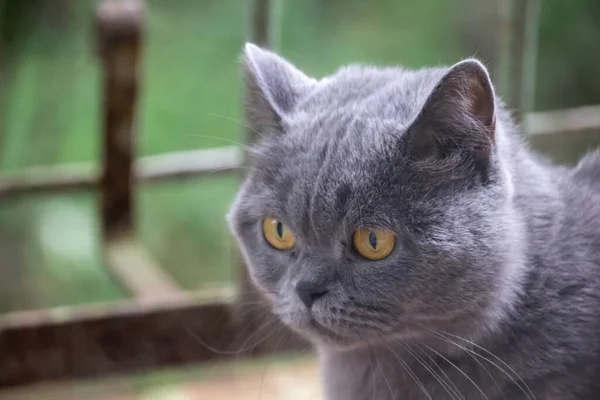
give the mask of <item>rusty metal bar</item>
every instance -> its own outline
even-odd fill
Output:
[[[103,237],[107,239],[130,233],[134,230],[135,211],[134,206],[134,162],[136,142],[134,128],[140,69],[140,55],[142,42],[144,9],[142,0],[105,0],[99,7],[97,13],[98,42],[103,69],[104,104],[103,109],[104,139],[103,168],[101,177],[102,199],[102,207],[101,216]]]

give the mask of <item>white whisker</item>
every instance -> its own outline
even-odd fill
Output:
[[[447,342],[456,346],[476,356],[481,358],[494,366],[509,377],[514,384],[521,389],[528,399],[535,400],[535,396],[531,390],[525,382],[513,368],[497,356],[486,349],[473,342],[459,336],[448,333],[441,330],[426,328],[435,333],[440,337],[444,338]],[[498,365],[491,360],[476,352],[454,342],[444,335],[447,335],[463,341],[475,347],[488,354],[498,361],[517,377],[518,381],[511,375]]]
[[[207,115],[223,119],[237,123],[239,125],[251,130],[252,132],[256,133],[259,137],[263,138],[263,135],[258,131],[243,121],[229,116],[214,113],[210,113]]]
[[[434,378],[446,391],[452,399],[455,399],[455,394],[451,393],[451,389],[448,389],[449,386],[445,383],[433,369],[426,365],[426,363],[411,349],[407,346],[401,343],[399,343],[404,349],[406,351],[420,364],[431,374]]]
[[[405,369],[406,371],[420,388],[427,397],[429,400],[433,400],[431,396],[422,383],[416,375],[408,365],[394,350],[391,346],[389,346],[385,341],[383,342],[382,342],[390,351],[401,364]]]
[[[442,367],[436,362],[433,359],[426,351],[419,347],[419,349],[425,357],[427,357],[432,363],[436,365],[439,371],[446,379],[448,383],[452,386],[453,390],[453,391],[460,399],[465,400],[465,397],[461,394],[459,390],[456,386],[448,376]]]
[[[369,357],[369,363],[371,372],[373,391],[373,399],[377,399],[377,387],[375,377],[375,368],[372,361],[371,353],[370,352],[368,353]]]
[[[423,343],[421,343],[421,345],[427,348],[441,358],[452,366],[467,379],[470,383],[474,385],[477,390],[482,394],[485,399],[490,400],[487,396],[479,386],[474,382],[472,378],[471,378],[455,364],[447,358],[445,357],[434,349],[427,345]]]

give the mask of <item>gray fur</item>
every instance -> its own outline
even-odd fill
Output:
[[[485,67],[475,60],[466,60],[450,68],[429,68],[416,71],[349,66],[322,80],[313,80],[271,52],[247,44],[243,61],[248,85],[247,106],[248,123],[263,136],[251,151],[251,169],[228,216],[254,283],[269,299],[273,312],[286,324],[313,342],[321,358],[325,388],[328,400],[397,399],[489,399],[588,400],[600,398],[600,152],[589,155],[574,169],[557,167],[531,152],[521,140],[509,115],[495,96]],[[352,231],[361,226],[390,228],[398,236],[395,250],[382,261],[365,261],[351,248]],[[272,249],[262,236],[261,221],[266,215],[282,219],[296,235],[296,248],[284,252]],[[294,290],[298,282],[311,282],[329,291],[308,310]]]

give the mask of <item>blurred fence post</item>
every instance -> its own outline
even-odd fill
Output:
[[[532,112],[535,106],[535,95],[537,79],[537,65],[539,42],[539,29],[542,0],[528,0],[524,2],[525,4],[525,9],[524,13],[525,23],[523,35],[523,53],[521,82],[520,83],[519,104],[522,115]]]
[[[515,113],[517,120],[521,123],[523,115],[534,110],[536,78],[539,19],[541,7],[541,0],[498,0],[498,10],[499,18],[498,29],[499,65],[496,78],[498,85],[499,91],[509,106]]]
[[[250,36],[250,41],[259,46],[272,48],[274,46],[275,38],[275,25],[273,21],[274,12],[276,0],[252,0]]]
[[[261,306],[264,300],[253,285],[244,261],[242,256],[236,247],[233,251],[237,261],[235,264],[238,289],[238,296],[235,304],[236,309],[233,315],[238,326],[243,326],[246,335],[251,335],[267,324],[264,313]],[[253,43],[262,47],[268,48],[272,38],[270,26],[271,20],[270,15],[271,0],[254,0],[251,2],[250,23],[249,40]],[[246,145],[251,145],[257,138],[256,132],[252,129],[244,126],[244,141]],[[259,352],[266,344],[263,340],[256,349],[252,346],[251,352]],[[248,164],[247,153],[244,156],[244,165]],[[244,98],[248,94],[244,92],[243,94]]]
[[[113,273],[122,285],[137,297],[152,299],[179,294],[179,288],[163,270],[157,265],[138,243],[135,234],[135,205],[136,173],[135,169],[136,147],[135,117],[137,105],[143,30],[144,4],[143,0],[104,0],[97,11],[98,44],[103,66],[103,86],[104,92],[103,113],[103,150],[102,169],[100,181],[101,197],[101,219],[103,246],[106,260]]]
[[[511,87],[510,83],[511,63],[511,48],[513,44],[514,28],[514,21],[512,9],[513,7],[513,0],[497,0],[497,20],[496,33],[497,40],[496,45],[498,50],[497,55],[497,64],[494,78],[497,93],[505,99],[505,101],[509,101],[510,91]]]
[[[6,7],[5,2],[0,1],[0,164],[1,166],[4,156],[4,145],[7,133],[5,113],[6,101],[6,95],[4,92],[7,66],[6,53],[4,48],[5,34],[5,26],[4,28]]]
[[[101,221],[103,237],[106,239],[130,233],[134,230],[135,221],[134,164],[136,138],[134,126],[139,79],[140,52],[142,31],[142,2],[137,0],[106,0],[100,6],[97,14],[99,50],[103,65],[102,83],[104,92],[103,107],[103,153],[101,183],[102,209]]]
[[[261,341],[255,345],[251,344],[253,353],[260,353],[272,351],[276,351],[281,348],[302,348],[305,343],[294,335],[273,316],[265,312],[267,306],[264,298],[253,285],[241,256],[236,248],[236,255],[238,259],[237,268],[237,274],[239,291],[234,316],[237,326],[242,326],[246,335],[253,335],[266,326],[271,326],[270,330],[276,330],[282,333]],[[273,49],[275,40],[280,10],[275,10],[276,3],[281,6],[277,0],[253,0],[252,3],[249,39],[252,43],[265,48]],[[252,129],[246,127],[244,132],[245,144],[250,146],[257,138],[257,133]],[[247,163],[247,155],[244,162]]]

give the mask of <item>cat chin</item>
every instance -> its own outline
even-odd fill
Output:
[[[383,337],[374,339],[370,338],[369,339],[363,338],[333,338],[320,335],[317,337],[308,337],[318,350],[326,352],[347,352],[354,351],[381,345],[384,343],[390,344],[400,342],[410,342],[410,339],[404,336],[396,336],[387,338]]]
[[[318,351],[325,352],[336,352],[340,353],[344,352],[348,352],[361,349],[362,348],[368,347],[368,342],[360,341],[361,340],[355,341],[334,341],[334,342],[327,340],[314,340],[313,343],[315,347]]]
[[[343,336],[325,327],[317,322],[308,313],[304,317],[300,318],[296,315],[292,321],[286,320],[288,318],[283,318],[282,322],[299,335],[309,341],[317,348],[324,347],[338,350],[349,349],[353,347],[359,347],[365,344],[361,339]]]
[[[338,352],[351,351],[368,345],[368,342],[359,339],[347,338],[335,335],[336,334],[325,334],[313,331],[308,333],[300,333],[313,344],[315,348],[323,350],[334,351]]]
[[[384,346],[385,347],[397,345],[399,343],[406,345],[424,340],[430,336],[427,332],[416,328],[407,328],[401,331],[390,332],[385,334],[363,333],[358,333],[352,336],[342,336],[322,327],[317,326],[309,331],[305,330],[295,330],[302,336],[310,341],[317,349],[322,351],[343,352],[354,351],[368,348]]]
[[[385,334],[370,332],[337,332],[333,329],[320,323],[309,313],[298,312],[293,314],[278,315],[282,322],[292,330],[305,339],[309,341],[317,348],[328,349],[332,351],[349,351],[367,347],[383,343],[403,342],[407,343],[422,338],[423,333],[416,330],[407,328],[399,332],[389,332]]]
[[[294,331],[312,343],[315,348],[325,351],[344,352],[356,350],[374,345],[381,342],[396,341],[403,339],[408,339],[408,336],[396,336],[387,338],[381,337],[374,339],[370,337],[358,334],[350,336],[338,334],[316,323],[312,323],[309,327],[304,327],[301,329],[296,326],[290,326]]]

